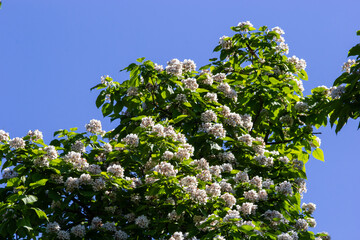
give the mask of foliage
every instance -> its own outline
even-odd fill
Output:
[[[335,80],[333,89],[334,88],[338,90],[336,95],[334,96],[334,100],[329,103],[325,111],[331,112],[330,122],[332,126],[336,123],[336,127],[335,131],[339,132],[344,125],[345,125],[349,118],[356,119],[360,116],[360,43],[353,47],[349,50],[348,57],[356,57],[356,60],[349,60],[344,64],[343,69],[345,72]],[[359,37],[360,35],[360,30],[356,32]],[[358,127],[360,129],[360,122]]]
[[[107,132],[103,131],[99,121],[93,119],[86,126],[87,132],[76,132],[77,128],[57,131],[54,135],[58,137],[46,146],[37,130],[24,137],[10,139],[7,133],[0,131],[0,157],[5,159],[2,183],[7,185],[0,189],[0,214],[4,217],[0,221],[0,234],[3,239],[12,239],[15,235],[27,239],[39,237],[46,239],[222,239],[316,239],[329,239],[325,233],[315,234],[307,229],[317,224],[311,215],[316,206],[311,203],[301,205],[301,198],[306,189],[306,177],[305,164],[311,155],[320,160],[324,160],[319,140],[315,135],[313,128],[327,125],[327,116],[322,109],[332,100],[323,87],[315,88],[312,95],[305,97],[302,93],[302,80],[307,80],[305,60],[286,56],[289,47],[284,43],[281,28],[268,29],[265,25],[257,30],[248,21],[231,28],[236,33],[231,37],[223,36],[214,51],[220,53],[219,59],[213,59],[197,73],[194,61],[172,59],[164,71],[163,67],[143,58],[125,68],[130,74],[129,80],[119,83],[108,76],[103,77],[101,83],[92,89],[101,90],[95,104],[102,110],[103,115],[118,123],[116,128]]]

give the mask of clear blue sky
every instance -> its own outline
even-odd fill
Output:
[[[126,76],[118,71],[141,56],[163,65],[172,58],[185,59],[193,59],[199,67],[206,64],[209,58],[214,57],[212,51],[221,36],[233,34],[229,28],[241,21],[250,20],[256,28],[265,25],[272,27],[279,26],[285,30],[285,39],[290,47],[290,56],[295,55],[306,60],[309,81],[304,83],[305,93],[309,93],[311,88],[321,85],[331,86],[333,81],[341,72],[341,66],[346,60],[347,51],[360,40],[354,33],[360,29],[360,0],[350,0],[334,1],[330,0],[294,1],[285,0],[259,1],[229,1],[197,0],[169,1],[109,0],[103,1],[65,0],[59,1],[39,0],[35,1],[3,0],[3,6],[0,12],[0,78],[1,84],[0,103],[0,128],[10,132],[10,137],[23,136],[30,130],[38,129],[43,131],[46,143],[51,141],[53,132],[61,128],[79,127],[84,131],[84,125],[92,118],[104,120],[94,105],[97,93],[88,90],[100,81],[100,76],[108,74],[118,81],[127,80]],[[325,153],[325,163],[312,159],[307,163],[308,180],[308,192],[304,198],[304,202],[313,202],[317,204],[315,215],[318,224],[314,231],[328,231],[334,239],[360,239],[360,209],[358,205],[360,197],[360,149],[359,145],[360,137],[356,122],[352,120],[337,136],[330,127],[321,130],[322,147]],[[105,129],[109,131],[112,127],[106,118],[103,123]]]

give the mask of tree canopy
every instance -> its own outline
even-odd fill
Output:
[[[101,83],[91,89],[100,91],[95,105],[118,126],[111,131],[104,131],[99,120],[92,119],[85,127],[86,132],[74,128],[56,131],[50,144],[44,144],[40,130],[31,131],[24,137],[11,138],[7,132],[0,130],[0,158],[5,160],[3,167],[0,209],[0,235],[5,239],[21,238],[66,239],[258,239],[331,239],[327,233],[314,233],[308,229],[317,224],[312,215],[316,208],[315,203],[301,203],[302,195],[307,191],[305,165],[311,155],[323,162],[324,158],[315,128],[327,125],[329,113],[331,125],[338,121],[337,132],[349,118],[357,118],[359,113],[358,103],[359,49],[358,45],[350,50],[349,56],[358,55],[357,60],[346,64],[345,71],[330,89],[324,86],[313,89],[311,95],[304,97],[302,80],[308,80],[305,60],[287,56],[288,47],[283,37],[284,32],[280,27],[269,28],[264,26],[257,29],[249,22],[242,22],[232,28],[234,36],[222,36],[214,50],[220,57],[211,59],[208,65],[198,68],[192,60],[171,59],[165,68],[143,57],[122,70],[129,72],[129,80],[117,82],[108,76],[102,76]]]

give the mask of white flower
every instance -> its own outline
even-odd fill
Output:
[[[302,206],[303,211],[308,213],[311,214],[316,210],[316,205],[313,203],[307,203],[309,204],[303,203]]]
[[[96,179],[93,183],[92,187],[95,192],[99,191],[105,188],[106,184],[106,183],[103,178],[100,178]]]
[[[287,182],[289,181],[283,181],[285,182],[281,182],[277,187],[276,185],[275,190],[282,194],[287,195],[292,195],[292,187],[291,183]]]
[[[165,176],[170,177],[175,177],[178,171],[179,170],[175,170],[173,165],[169,163],[165,162],[161,162],[161,163],[155,166],[154,171],[155,171]]]
[[[217,74],[213,76],[213,80],[217,82],[222,82],[225,78],[226,80],[226,74],[222,73],[217,73]]]
[[[206,110],[205,112],[201,114],[201,120],[206,123],[209,122],[213,122],[211,121],[215,122],[217,121],[217,117],[216,113],[212,110]]]
[[[314,218],[310,218],[306,219],[309,225],[309,227],[313,227],[311,228],[316,227],[316,222]]]
[[[254,213],[257,208],[257,205],[254,204],[250,202],[246,202],[242,204],[240,210],[241,208],[241,212],[245,215],[249,215],[253,213]]]
[[[197,179],[195,178],[197,177],[191,176],[187,176],[185,177],[180,180],[180,184],[185,187],[192,186],[193,186],[197,187],[198,183]]]
[[[210,185],[206,185],[206,190],[207,194],[213,197],[217,197],[221,195],[221,188],[219,184],[218,183],[214,183]]]
[[[118,240],[124,240],[129,238],[127,237],[129,237],[127,233],[121,230],[119,230],[115,232],[115,239]]]
[[[184,240],[184,237],[182,232],[176,232],[171,236],[170,240],[172,237],[172,239],[177,240]]]
[[[56,222],[50,222],[47,224],[46,231],[48,233],[55,233],[59,231],[60,231],[61,228],[60,227],[58,223]]]
[[[163,158],[167,160],[171,160],[174,156],[174,153],[169,151],[165,151],[163,155]]]
[[[247,28],[252,27],[254,26],[249,22],[251,21],[247,21],[245,22],[240,22],[238,23],[238,27],[242,28],[241,29],[241,30],[245,31],[249,31],[248,30]]]
[[[245,191],[244,193],[244,197],[245,199],[250,201],[255,202],[259,200],[259,197],[256,191],[255,190],[251,190],[249,191]]]
[[[0,130],[0,142],[3,141],[8,141],[9,139],[9,133],[5,132],[4,130]]]
[[[309,226],[308,222],[304,219],[298,219],[296,222],[295,226],[298,230],[302,230],[307,231],[307,230]]]
[[[74,191],[74,190],[79,188],[79,180],[78,178],[68,177],[65,183],[66,189],[66,190],[71,192]]]
[[[300,101],[301,102],[297,102],[294,107],[297,112],[304,112],[309,108],[308,104]]]
[[[219,38],[219,43],[222,47],[224,49],[230,49],[232,44],[231,38],[230,38],[227,36],[221,36],[223,37]]]
[[[189,79],[184,79],[180,81],[184,84],[184,87],[191,90],[192,91],[196,91],[196,89],[197,89],[199,85],[197,84],[196,79],[192,78],[187,78]]]
[[[282,35],[286,33],[282,30],[284,29],[281,29],[281,28],[277,26],[277,27],[272,28],[271,31],[273,31],[279,34],[280,35]]]
[[[148,226],[150,222],[146,216],[142,215],[138,217],[135,220],[135,224],[139,226],[141,228],[148,228]]]
[[[224,193],[226,194],[221,195],[221,198],[225,200],[223,201],[225,201],[227,206],[231,208],[236,204],[236,198],[232,195],[228,193]]]
[[[98,217],[94,217],[91,222],[91,229],[96,229],[100,228],[103,224],[102,223],[102,219]]]
[[[112,174],[117,177],[122,178],[124,177],[124,167],[123,169],[120,165],[116,164],[114,164],[112,165],[107,168],[107,172]]]
[[[250,180],[250,184],[254,185],[260,189],[262,188],[262,177],[256,176],[254,177]]]
[[[183,71],[186,72],[191,72],[196,70],[196,65],[194,61],[189,59],[185,59],[182,64],[183,67]]]
[[[134,87],[129,87],[127,90],[127,95],[130,96],[137,96],[138,94],[138,88]]]
[[[152,118],[150,117],[144,117],[141,122],[140,127],[145,128],[154,126],[154,122]]]
[[[294,65],[297,70],[305,70],[306,66],[306,61],[304,59],[300,59],[295,56],[290,57],[292,58],[288,58],[288,62]]]
[[[249,182],[249,177],[247,173],[245,172],[240,171],[240,172],[237,173],[234,179],[237,182],[242,182],[240,183]]]
[[[37,130],[31,131],[30,129],[27,135],[30,136],[31,140],[36,141],[42,139],[43,139],[43,135],[41,131]]]
[[[181,76],[182,74],[182,68],[183,70],[182,63],[177,59],[172,59],[171,61],[167,62],[166,71],[168,74],[176,76]]]
[[[341,96],[345,91],[345,86],[341,85],[343,86],[334,86],[330,88],[330,94],[331,98],[336,99],[341,97]]]
[[[132,146],[137,147],[139,143],[139,139],[137,135],[135,134],[129,134],[124,138],[121,140],[126,143],[128,145]]]
[[[204,97],[207,101],[212,102],[218,102],[217,95],[216,93],[212,93],[208,92]]]
[[[25,148],[25,141],[21,138],[17,137],[12,139],[9,141],[10,148],[11,147],[15,149]]]
[[[156,63],[154,65],[154,69],[159,72],[162,72],[164,70],[163,65],[160,65]]]
[[[13,178],[18,176],[18,173],[12,169],[8,168],[5,168],[3,171],[3,179],[8,179]]]
[[[85,226],[78,224],[80,225],[77,225],[71,228],[71,233],[77,237],[82,238],[85,236]]]
[[[46,147],[45,146],[44,151],[46,151],[46,155],[45,156],[50,159],[52,159],[52,160],[57,158],[58,156],[58,154],[54,146],[50,145]]]
[[[79,179],[79,184],[82,185],[90,185],[94,182],[93,181],[90,174],[86,174],[85,173],[81,174],[81,175]]]
[[[72,151],[79,152],[85,152],[85,147],[84,142],[83,144],[80,140],[76,140],[75,143],[72,144],[71,149]]]
[[[57,232],[57,238],[61,240],[69,240],[70,238],[70,233],[66,232],[68,231],[61,230]]]
[[[348,61],[344,63],[342,67],[342,71],[349,73],[350,73],[351,67],[352,66],[355,64],[356,64],[356,60],[352,59],[348,59]]]
[[[114,222],[107,222],[101,226],[103,227],[101,228],[108,230],[106,231],[110,231],[115,232],[116,231],[116,227]]]
[[[175,100],[176,101],[180,103],[188,102],[188,101],[185,94],[177,94]]]
[[[89,121],[91,122],[85,125],[86,131],[90,132],[91,133],[97,134],[102,133],[102,126],[100,121],[98,120],[93,119]]]

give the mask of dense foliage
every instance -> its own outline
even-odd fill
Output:
[[[296,57],[287,57],[288,47],[283,38],[284,31],[278,27],[269,29],[265,26],[255,29],[250,22],[243,22],[231,29],[236,33],[232,37],[222,36],[214,51],[221,53],[218,59],[210,59],[210,64],[197,69],[193,60],[180,61],[176,59],[169,61],[165,69],[160,65],[140,59],[123,70],[130,72],[130,79],[119,83],[108,76],[102,77],[101,83],[92,89],[100,90],[96,103],[104,115],[119,124],[116,128],[107,132],[102,129],[100,121],[92,120],[86,126],[86,132],[76,132],[76,128],[55,132],[57,138],[47,145],[43,142],[41,131],[31,131],[23,138],[10,138],[7,132],[0,130],[0,155],[5,160],[1,182],[6,185],[0,189],[0,213],[3,217],[0,221],[0,235],[7,240],[15,236],[28,239],[40,236],[45,239],[277,239],[331,239],[326,233],[313,234],[308,228],[317,225],[312,215],[316,207],[314,203],[301,203],[302,194],[307,191],[305,164],[311,155],[324,161],[319,139],[313,129],[327,124],[328,111],[324,111],[336,96],[336,88],[316,87],[310,96],[303,96],[302,80],[307,80],[306,62]]]
[[[324,109],[331,114],[330,121],[331,125],[336,124],[336,132],[340,131],[342,127],[346,124],[349,118],[356,119],[360,116],[360,43],[353,47],[349,50],[348,57],[356,57],[356,59],[350,59],[344,63],[343,68],[344,73],[335,80],[333,89],[336,89],[333,96],[334,100],[328,103],[328,107]],[[356,32],[359,37],[360,35],[360,30]],[[360,122],[358,127],[360,129]]]

